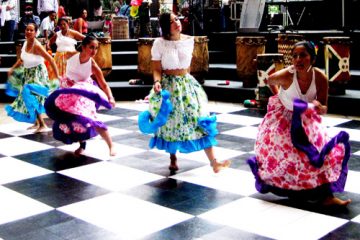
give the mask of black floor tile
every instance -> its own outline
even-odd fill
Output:
[[[216,137],[216,138],[218,142],[218,146],[230,149],[235,150],[246,152],[254,151],[255,141],[256,140],[247,138],[240,137],[224,134],[218,134]]]
[[[243,197],[240,195],[226,192],[186,182],[185,182],[170,178],[166,178],[158,181],[152,182],[142,186],[136,187],[128,191],[127,194],[132,195],[141,199],[152,202],[156,204],[174,209],[179,211],[188,213],[196,216],[200,214]]]
[[[53,173],[42,176],[32,178],[10,183],[3,185],[6,187],[29,197],[37,200],[50,206],[56,208],[74,203],[88,199],[108,193],[110,192],[105,189],[56,173]]]
[[[50,149],[14,156],[14,158],[19,159],[32,164],[54,171],[59,171],[72,168],[81,166],[94,163],[101,161],[84,155],[76,155],[73,153],[60,149],[54,148]]]
[[[340,124],[339,124],[334,127],[345,128],[356,129],[360,129],[360,121],[358,120],[353,120]]]
[[[350,199],[353,201],[346,207],[327,207],[323,206],[319,203],[313,202],[307,202],[295,199],[290,199],[283,197],[279,197],[275,195],[270,193],[264,194],[257,193],[251,196],[252,197],[260,199],[266,201],[282,205],[300,209],[309,211],[323,214],[335,217],[349,220],[355,217],[360,214],[360,195],[358,194],[346,192],[339,194],[337,193],[334,195],[342,199]]]
[[[324,236],[324,237],[321,238],[321,240],[338,240],[342,239],[351,240],[356,240],[360,239],[360,230],[359,232],[360,225],[359,223],[351,222],[347,222],[347,223]]]

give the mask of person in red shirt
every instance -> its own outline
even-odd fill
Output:
[[[87,34],[88,32],[88,23],[86,19],[87,19],[87,10],[85,9],[83,9],[81,13],[81,16],[75,21],[74,26],[74,30],[75,30],[83,34]]]

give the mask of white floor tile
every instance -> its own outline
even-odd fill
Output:
[[[350,192],[356,193],[360,194],[360,185],[359,187],[360,179],[360,172],[356,171],[353,171],[349,170],[347,179],[345,187],[345,191]]]
[[[34,130],[27,130],[28,127],[32,126],[32,124],[21,122],[16,122],[14,119],[14,122],[9,123],[0,125],[0,132],[9,134],[15,136],[20,136],[30,134],[34,132]]]
[[[348,133],[350,137],[350,140],[355,141],[360,141],[360,130],[354,129],[344,128],[332,127],[334,128],[329,128],[327,132],[328,132],[329,136],[332,137],[336,135],[341,131],[344,131]]]
[[[43,175],[52,173],[52,171],[48,170],[26,162],[12,158],[13,157],[3,157],[5,158],[0,158],[0,184],[4,184],[6,183],[13,182],[25,179]]]
[[[163,178],[163,177],[158,175],[127,167],[117,164],[109,162],[100,162],[96,163],[61,171],[59,173],[76,179],[114,191],[124,190],[153,181]]]
[[[288,207],[274,204],[259,200],[247,198],[243,198],[198,216],[200,217],[217,223],[226,225],[260,235],[276,239],[317,239],[323,236],[332,230],[346,223],[347,220],[328,216]]]
[[[226,104],[214,102],[209,102],[208,106],[207,107],[208,112],[223,113],[227,113],[239,111],[246,109],[241,105],[239,104],[230,104],[232,103]]]
[[[247,126],[250,126],[258,124],[262,122],[262,118],[246,116],[242,115],[226,114],[220,114],[218,115],[217,116],[217,121],[220,122],[235,124]]]
[[[53,210],[53,208],[49,206],[37,201],[16,192],[2,186],[0,186],[0,196],[1,200],[0,209],[0,224],[2,224],[17,220],[38,214]]]
[[[322,125],[329,127],[331,127],[347,122],[351,121],[351,119],[341,118],[340,117],[336,118],[327,116],[321,116],[322,118]]]
[[[137,199],[132,197],[117,193],[113,193],[85,201],[59,208],[59,210],[93,224],[118,234],[124,239],[138,239],[152,233],[186,220],[191,218],[194,216],[170,209],[148,202]]]
[[[245,152],[233,150],[215,146],[213,149],[215,156],[218,161],[222,161],[241,155],[243,155]],[[192,160],[205,163],[209,163],[209,161],[204,151],[202,150],[190,153],[177,153],[177,158],[182,158],[190,160]],[[169,153],[164,152],[166,151],[155,149],[149,150],[160,154],[169,155]]]
[[[84,155],[92,157],[103,160],[109,160],[118,158],[135,154],[136,154],[147,151],[144,149],[142,149],[128,146],[116,143],[116,142],[113,143],[117,152],[116,156],[110,156],[108,147],[105,141],[101,139],[95,138],[94,138],[86,142],[87,143],[86,148],[82,155]],[[61,146],[58,148],[60,148],[67,151],[74,151],[79,147],[79,143],[72,143],[74,144]]]
[[[354,218],[350,220],[354,222],[360,223],[360,215],[359,215]]]
[[[0,153],[7,156],[13,156],[32,152],[39,151],[47,149],[52,148],[52,146],[45,144],[29,140],[19,137],[10,137],[12,138],[8,138],[0,139]]]
[[[178,174],[172,177],[173,178],[184,181],[212,188],[219,190],[233,193],[238,194],[244,196],[248,196],[257,192],[255,188],[255,180],[252,174],[249,172],[241,170],[237,170],[229,168],[219,172],[220,173],[215,174],[210,166],[202,167],[193,170]]]
[[[124,118],[121,117],[115,116],[114,115],[102,114],[98,113],[97,116],[99,121],[105,122],[108,121],[112,121],[117,120],[122,121],[120,120]]]
[[[109,127],[108,125],[108,131],[111,137],[122,135],[128,134],[133,132],[133,131],[122,129],[117,128],[113,127]],[[101,139],[103,138],[99,135],[98,135],[93,139]]]
[[[117,107],[133,110],[136,110],[140,112],[140,111],[144,111],[149,109],[149,105],[148,103],[138,102],[132,101],[134,102],[121,102],[116,104]]]

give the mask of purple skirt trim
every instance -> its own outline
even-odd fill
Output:
[[[112,107],[109,102],[101,97],[99,94],[91,92],[84,90],[72,88],[65,88],[54,91],[46,100],[44,105],[46,110],[47,115],[54,120],[53,129],[53,134],[54,138],[67,144],[71,144],[72,143],[89,139],[97,135],[95,128],[100,128],[107,129],[106,125],[100,121],[95,121],[92,119],[79,115],[74,114],[61,110],[55,105],[55,101],[57,97],[61,94],[75,94],[83,96],[95,102],[99,106],[101,105],[109,109]],[[76,131],[75,127],[81,125],[87,131]],[[64,127],[69,131],[64,131]]]
[[[336,145],[342,143],[345,149],[345,152],[340,175],[337,181],[325,184],[314,189],[297,191],[293,190],[283,189],[266,184],[260,177],[258,173],[258,168],[257,161],[255,156],[247,160],[247,161],[256,179],[255,188],[261,193],[271,192],[281,196],[293,196],[295,192],[301,192],[305,194],[317,192],[323,192],[325,187],[330,192],[343,192],[347,177],[348,169],[347,165],[350,157],[350,151],[349,134],[343,131],[340,132],[327,143],[320,152],[311,144],[302,126],[301,115],[308,107],[308,104],[302,100],[296,99],[294,102],[294,107],[291,130],[291,137],[293,145],[299,150],[304,152],[308,157],[311,164],[315,167],[319,168],[322,166],[327,155]]]

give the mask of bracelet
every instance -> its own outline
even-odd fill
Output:
[[[155,85],[157,82],[160,83],[160,80],[155,80],[153,84]]]

